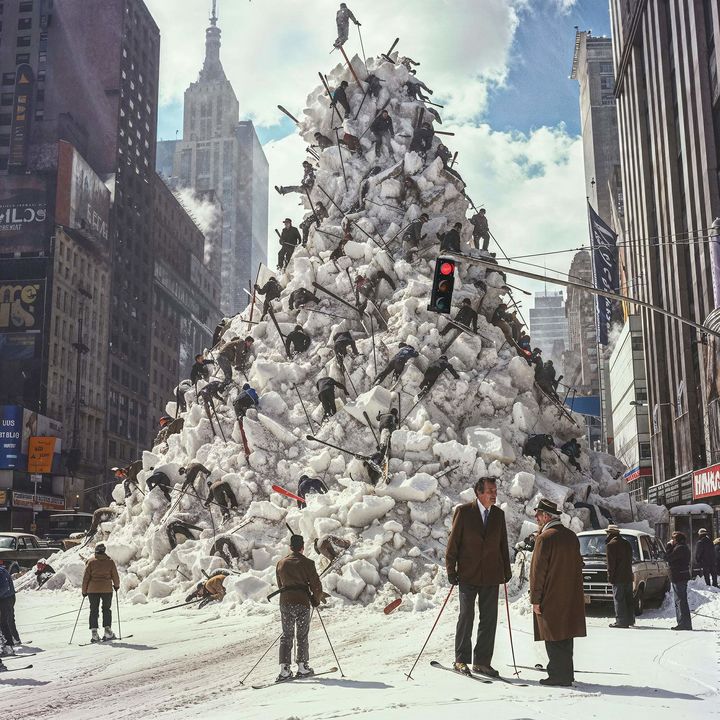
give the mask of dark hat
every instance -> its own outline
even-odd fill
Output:
[[[429,219],[429,217],[426,213],[422,213],[420,216],[421,220],[423,218]],[[410,179],[409,177],[408,179]]]
[[[290,540],[290,546],[292,550],[298,550],[304,547],[304,539],[302,535],[292,534]]]
[[[439,359],[443,359],[447,360],[448,356],[444,354],[440,356],[439,355]]]
[[[390,410],[390,414],[395,415],[399,414],[397,408],[391,408]]]
[[[283,221],[283,223],[292,223],[292,220],[289,218],[285,218]]]
[[[348,86],[348,82],[343,80],[340,84],[341,87],[346,87]]]
[[[105,554],[106,552],[106,548],[104,544],[105,543],[100,543],[96,545],[95,549],[95,553],[98,554]]]
[[[618,526],[614,524],[609,524],[605,530],[607,534],[619,534],[620,530]]]
[[[479,213],[481,213],[485,214],[486,212],[485,208],[480,208],[479,211]]]
[[[462,304],[470,304],[471,302],[470,298],[466,298],[462,300]]]
[[[539,502],[535,510],[543,512],[553,516],[560,517],[561,511],[554,502],[544,498],[539,501]]]
[[[460,222],[456,222],[453,227],[456,228],[460,228],[462,227],[462,223]]]
[[[303,330],[302,325],[296,323],[295,330],[299,330],[301,331]]]
[[[252,336],[248,336],[245,338],[245,342],[248,343],[254,343],[254,339]]]
[[[251,387],[249,383],[245,383],[244,385],[243,383],[243,390],[247,390]]]

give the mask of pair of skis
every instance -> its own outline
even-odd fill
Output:
[[[466,673],[456,670],[453,668],[443,665],[437,661],[431,661],[430,664],[434,668],[443,670],[486,684],[491,684],[495,681],[502,682],[517,687],[528,687],[527,683],[518,682],[499,676],[488,676],[477,673]]]
[[[120,640],[120,641],[128,639],[135,636],[131,634],[132,635],[127,635],[119,638],[115,638],[111,640],[101,640],[97,642],[82,643],[77,646],[81,647],[85,647],[91,645],[111,645],[116,640]]]
[[[271,687],[275,685],[284,683],[310,679],[321,676],[333,673],[338,671],[338,667],[334,667],[327,670],[311,674],[312,675],[290,675],[289,677],[282,679],[278,679],[272,682],[268,683],[253,685],[251,687],[257,690]]]

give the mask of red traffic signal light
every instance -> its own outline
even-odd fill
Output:
[[[428,310],[435,312],[446,314],[450,312],[454,285],[454,280],[455,262],[447,258],[439,257],[436,261],[430,304],[428,306]]]

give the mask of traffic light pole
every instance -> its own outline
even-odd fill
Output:
[[[720,338],[720,332],[676,314],[657,306],[635,298],[602,290],[590,285],[548,277],[540,274],[513,268],[464,254],[460,253],[444,252],[444,256],[452,257],[465,262],[501,272],[517,275],[531,279],[579,289],[591,294],[640,306],[678,321],[695,329],[704,334],[708,334]]]

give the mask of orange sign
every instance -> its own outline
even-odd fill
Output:
[[[56,437],[29,437],[27,469],[28,473],[51,473],[56,440]]]

